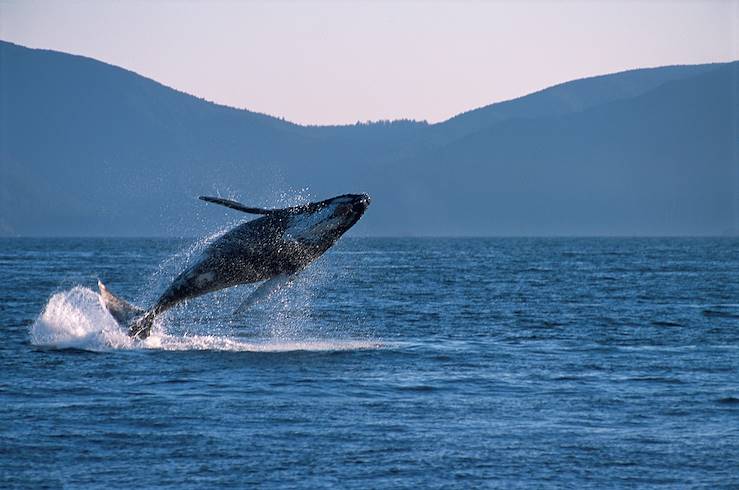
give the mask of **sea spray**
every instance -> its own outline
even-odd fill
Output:
[[[31,343],[35,345],[65,349],[71,348],[93,351],[105,351],[119,349],[153,349],[177,351],[200,350],[254,352],[323,351],[376,349],[383,346],[376,342],[363,340],[302,339],[282,340],[268,338],[247,342],[235,337],[219,335],[172,335],[165,332],[154,331],[153,335],[144,341],[130,338],[117,324],[101,304],[99,294],[87,288],[78,286],[69,290],[56,293],[51,297],[42,312],[30,328]]]
[[[208,318],[204,324],[200,308],[178,308],[164,319],[146,340],[133,339],[121,328],[103,306],[99,294],[86,287],[78,286],[53,294],[39,316],[29,328],[31,344],[62,349],[78,349],[92,351],[106,351],[120,349],[152,349],[177,351],[198,350],[263,352],[362,350],[380,348],[383,344],[371,339],[334,338],[325,332],[313,331],[309,325],[312,293],[316,278],[322,274],[308,274],[304,281],[295,284],[293,289],[279,293],[266,309],[261,309],[247,319],[234,318],[230,313],[234,301],[219,306],[211,298]]]
[[[100,302],[100,296],[95,292],[85,287],[77,286],[71,289],[53,294],[42,312],[30,328],[31,342],[36,345],[49,346],[61,348],[77,348],[89,350],[103,350],[111,348],[125,348],[131,346],[132,340],[117,324]]]

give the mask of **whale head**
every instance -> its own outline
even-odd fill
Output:
[[[357,222],[365,212],[371,201],[367,194],[346,194],[321,201],[291,208],[289,210],[288,224],[285,230],[285,238],[317,245],[322,244],[331,245]]]

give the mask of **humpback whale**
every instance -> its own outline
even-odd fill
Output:
[[[241,313],[290,283],[300,271],[323,254],[348,230],[359,220],[369,205],[370,197],[366,194],[346,194],[325,200],[286,208],[268,209],[249,207],[235,201],[214,197],[200,196],[201,200],[262,217],[239,224],[209,244],[195,263],[178,275],[150,309],[144,309],[137,307],[114,295],[102,282],[98,281],[102,303],[118,324],[127,329],[130,336],[144,339],[149,336],[155,317],[185,300],[237,285],[265,281],[237,308],[236,313]]]

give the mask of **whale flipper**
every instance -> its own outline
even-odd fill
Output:
[[[249,207],[232,200],[222,198],[203,196],[199,196],[199,199],[204,201],[221,205],[233,209],[252,214],[257,214],[268,215],[273,213],[278,210],[252,207]]]
[[[242,314],[252,306],[257,303],[269,297],[274,293],[290,285],[295,278],[295,274],[279,274],[267,280],[255,289],[234,312],[234,315],[238,315]]]

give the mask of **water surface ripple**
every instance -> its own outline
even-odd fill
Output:
[[[147,239],[0,239],[0,326],[5,336],[0,346],[0,487],[180,487],[246,486],[312,488],[334,484],[346,488],[410,487],[591,488],[632,487],[739,488],[739,239],[350,239],[342,240],[291,289],[239,319],[231,314],[250,288],[242,287],[196,300],[167,314],[148,342],[131,342],[100,309],[94,287],[99,277],[118,295],[148,305],[199,248],[188,241]]]

